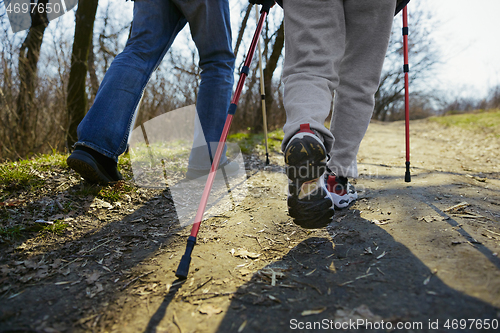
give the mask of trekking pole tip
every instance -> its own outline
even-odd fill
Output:
[[[189,273],[189,269],[191,258],[191,257],[182,256],[181,260],[177,269],[175,276],[180,279],[183,280],[187,279],[188,273]]]
[[[408,160],[406,163],[405,181],[406,182],[411,182],[410,166],[410,162]]]
[[[183,280],[187,278],[189,272],[189,268],[191,260],[191,254],[193,250],[194,246],[196,242],[196,237],[190,235],[187,241],[187,244],[185,253],[181,258],[179,265],[175,274],[176,277]]]
[[[266,153],[266,165],[269,165],[270,164],[269,155],[270,154]]]

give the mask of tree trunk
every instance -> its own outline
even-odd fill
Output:
[[[37,72],[37,68],[44,32],[49,22],[45,10],[40,13],[38,9],[31,10],[34,5],[30,7],[32,23],[27,35],[20,49],[19,58],[19,69],[20,85],[16,111],[17,123],[19,127],[20,137],[16,140],[18,143],[17,152],[20,156],[24,156],[28,151],[31,144],[33,144],[35,130],[32,118]],[[45,7],[49,0],[39,0],[37,6]]]
[[[88,67],[88,59],[90,47],[92,46],[93,28],[98,4],[98,0],[80,0],[76,14],[75,34],[71,60],[71,67],[68,88],[67,104],[68,126],[68,130],[66,140],[70,149],[77,140],[77,127],[85,115],[87,107],[87,97],[85,89],[85,85]]]
[[[235,57],[237,56],[239,48],[241,44],[243,37],[244,32],[246,28],[247,24],[253,5],[252,4],[248,5],[248,6],[239,31],[235,47],[234,52]]]
[[[91,89],[91,104],[94,101],[99,87],[99,81],[97,76],[96,69],[95,60],[96,62],[92,40],[89,49],[88,65]]]

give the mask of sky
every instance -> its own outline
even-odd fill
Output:
[[[426,4],[431,7],[436,19],[440,21],[439,28],[435,35],[435,40],[440,44],[444,62],[436,78],[445,85],[445,90],[452,94],[456,91],[457,96],[472,97],[484,97],[490,88],[500,84],[500,0],[438,0],[431,1],[427,0]],[[422,0],[411,0],[408,9],[409,11],[413,2]]]
[[[443,65],[439,66],[435,77],[439,88],[446,93],[452,100],[455,96],[481,98],[486,96],[490,88],[500,84],[500,22],[499,18],[500,12],[500,0],[411,0],[408,7],[409,11],[417,2],[421,2],[430,9],[435,19],[439,22],[433,37],[441,49]],[[233,21],[237,21],[242,0],[230,0]],[[131,16],[133,2],[124,2],[121,6],[122,12],[126,11],[127,17]],[[233,35],[237,35],[237,29],[233,24]],[[122,2],[125,0],[108,0],[112,2]],[[410,20],[410,39],[412,26]],[[74,18],[65,17],[65,19],[74,20]],[[107,1],[101,0],[100,5]]]

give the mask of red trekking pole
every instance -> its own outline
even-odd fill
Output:
[[[270,9],[263,6],[258,24],[251,43],[248,53],[241,71],[239,80],[229,107],[228,113],[218,146],[212,164],[197,212],[195,217],[190,236],[188,237],[186,249],[185,253],[182,257],[175,275],[180,279],[186,279],[189,271],[189,267],[191,259],[191,255],[205,210],[221,157],[232,121],[234,115],[236,111],[238,102],[244,85],[245,80],[248,75],[252,59],[262,30],[263,24]]]
[[[405,97],[405,126],[406,148],[406,163],[405,182],[411,182],[410,165],[410,141],[409,118],[409,74],[408,51],[408,35],[409,31],[408,27],[407,10],[407,6],[405,6],[402,13],[403,19],[403,38],[404,60],[404,67],[403,65],[404,73]]]

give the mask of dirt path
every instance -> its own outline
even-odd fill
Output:
[[[455,129],[448,129],[426,121],[412,123],[412,183],[404,183],[404,129],[402,123],[372,123],[359,152],[360,177],[356,183],[361,198],[350,208],[336,212],[335,221],[324,230],[308,231],[295,226],[286,214],[286,178],[282,172],[282,155],[272,155],[272,166],[263,168],[254,157],[247,159],[247,196],[238,206],[203,223],[193,255],[188,280],[179,283],[174,277],[190,228],[177,228],[169,191],[138,189],[118,205],[97,201],[90,196],[81,201],[79,207],[65,217],[72,227],[64,236],[1,245],[0,278],[2,285],[0,300],[0,332],[249,332],[320,331],[342,327],[354,332],[353,320],[362,319],[376,331],[386,332],[400,324],[407,327],[401,331],[425,332],[478,331],[481,326],[500,327],[500,206],[500,140]],[[77,200],[70,193],[82,185],[71,172],[67,177],[67,185],[54,193],[52,198]],[[477,319],[465,323],[459,319]]]

